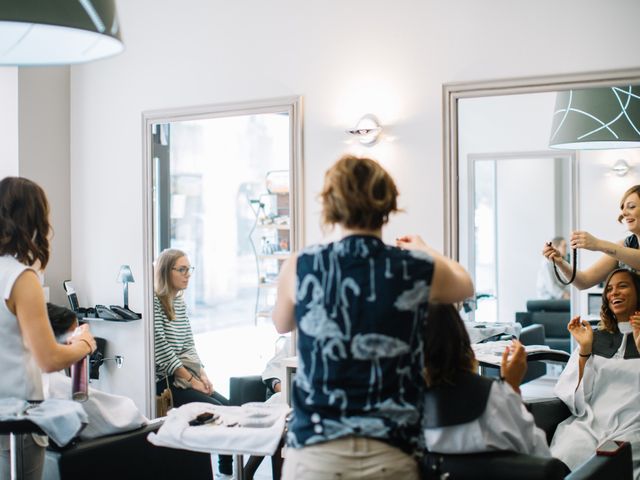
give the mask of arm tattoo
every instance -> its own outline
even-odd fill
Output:
[[[617,250],[615,249],[605,249],[604,252],[606,254],[615,256],[616,254],[617,256]]]

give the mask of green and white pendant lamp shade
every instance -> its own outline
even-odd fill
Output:
[[[115,4],[115,0],[0,0],[0,65],[59,65],[81,63],[111,56],[120,53],[124,48],[121,38]]]
[[[634,85],[595,88],[557,92],[550,141],[550,148],[580,150],[597,149],[640,148],[640,86]]]

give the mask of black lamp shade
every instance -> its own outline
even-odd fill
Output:
[[[579,150],[594,149],[640,148],[640,86],[621,86],[562,91],[557,94],[550,139],[550,148]]]
[[[124,48],[121,38],[114,0],[1,0],[0,5],[0,65],[54,65],[80,63],[107,57],[121,52]]]

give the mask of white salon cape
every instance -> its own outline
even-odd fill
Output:
[[[425,428],[424,433],[427,449],[433,452],[442,453],[475,453],[504,450],[544,457],[551,456],[544,431],[535,426],[533,417],[523,404],[519,395],[505,382],[495,381],[491,388],[484,413],[475,420],[459,425],[435,428]]]
[[[619,349],[612,358],[593,355],[588,359],[584,368],[582,380],[578,386],[579,364],[579,349],[575,349],[555,388],[555,393],[569,408],[573,415],[558,425],[551,444],[552,455],[560,459],[572,470],[594,455],[597,446],[607,440],[623,440],[631,442],[635,480],[640,480],[640,359],[623,359],[627,336],[621,323],[619,325],[624,336]]]

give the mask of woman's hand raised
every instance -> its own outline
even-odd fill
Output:
[[[555,261],[556,263],[560,263],[564,260],[561,254],[550,242],[546,242],[544,246],[542,251],[542,255],[546,258],[551,261]]]
[[[593,330],[589,322],[585,320],[581,320],[581,316],[576,316],[570,320],[567,329],[580,347],[580,354],[587,355],[592,353],[593,335]]]
[[[505,348],[502,357],[500,372],[501,376],[516,392],[520,393],[519,386],[526,372],[527,368],[526,352],[524,346],[517,340],[513,340],[511,345]]]
[[[418,235],[404,235],[396,239],[396,246],[402,249],[409,250],[422,250],[426,251],[428,247],[422,238]]]
[[[636,311],[630,317],[630,322],[636,347],[640,353],[640,312]]]
[[[574,231],[571,236],[569,244],[572,249],[584,249],[592,251],[600,251],[601,249],[599,245],[600,242],[598,238],[585,231]]]

